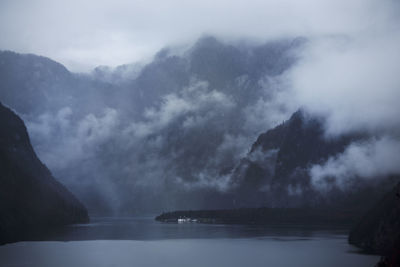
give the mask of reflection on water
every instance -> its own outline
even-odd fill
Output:
[[[162,266],[201,266],[232,267],[247,266],[256,267],[260,266],[283,267],[287,266],[326,267],[342,267],[373,266],[379,260],[377,256],[359,254],[355,248],[347,244],[346,235],[346,229],[287,225],[281,226],[212,225],[191,223],[185,224],[170,224],[157,222],[150,218],[93,218],[92,223],[85,225],[75,225],[55,230],[47,234],[43,239],[56,241],[39,241],[21,242],[0,246],[0,266],[9,267],[13,266],[26,267],[108,267],[113,266],[118,267],[147,266],[151,267]]]
[[[197,239],[212,238],[260,238],[264,237],[273,238],[293,238],[334,237],[347,235],[348,229],[338,226],[330,226],[284,225],[271,225],[267,226],[251,225],[233,225],[211,224],[187,223],[178,224],[176,223],[162,223],[154,220],[154,217],[114,218],[96,217],[91,219],[91,223],[74,225],[51,230],[45,233],[40,233],[31,237],[30,240],[45,240],[62,241],[85,240],[152,240],[175,239],[186,239],[193,238]]]

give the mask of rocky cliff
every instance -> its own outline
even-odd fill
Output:
[[[27,131],[23,121],[13,112],[9,109],[0,104],[0,122],[1,126],[0,131],[0,243],[11,242],[25,239],[30,233],[48,228],[49,227],[88,221],[88,213],[84,206],[63,185],[56,181],[46,166],[37,157],[31,145]]]
[[[330,192],[323,196],[312,187],[309,171],[311,166],[325,162],[328,158],[342,153],[350,143],[365,138],[359,134],[351,134],[333,138],[327,138],[324,134],[324,119],[309,115],[301,109],[292,115],[290,119],[260,135],[251,148],[248,154],[234,170],[233,179],[239,195],[250,195],[245,206],[255,206],[262,202],[275,207],[295,206],[304,205],[308,206],[319,205],[329,197],[338,198],[339,191]],[[365,194],[354,194],[356,198],[361,198],[364,206]],[[342,194],[339,199],[344,201],[346,196]],[[354,198],[349,202],[355,203]],[[367,188],[362,189],[369,192]],[[334,201],[335,205],[340,203]]]
[[[390,253],[396,245],[400,253],[400,182],[394,189],[385,195],[381,201],[377,203],[374,207],[365,214],[362,219],[352,230],[349,236],[349,243],[353,244],[367,251],[382,254]]]

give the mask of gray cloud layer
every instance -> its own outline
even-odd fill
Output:
[[[379,177],[383,177],[400,173],[400,144],[399,140],[395,140],[387,137],[359,142],[351,144],[342,154],[329,158],[326,162],[321,165],[314,165],[310,171],[313,185],[320,189],[326,189],[331,186],[336,185],[343,189],[347,189],[353,179],[359,177],[365,179],[371,179]]]
[[[187,1],[173,0],[160,1],[156,0],[136,1],[123,0],[109,1],[105,0],[67,1],[37,0],[3,0],[0,4],[0,49],[9,49],[21,52],[30,52],[47,56],[59,61],[73,70],[86,71],[97,65],[116,65],[146,59],[162,47],[169,44],[185,45],[205,33],[227,38],[262,40],[298,36],[352,35],[371,29],[380,30],[379,20],[395,17],[398,12],[398,6],[389,1],[357,0],[336,1],[332,0],[307,0],[303,1],[289,0],[240,0],[236,1],[220,0]]]
[[[315,186],[327,185],[326,181],[333,181],[342,188],[346,188],[346,184],[356,177],[367,178],[400,173],[400,159],[398,155],[400,151],[400,106],[397,101],[400,97],[400,77],[398,73],[400,69],[400,25],[398,16],[399,4],[393,1],[382,1],[380,2],[369,2],[374,9],[362,9],[357,11],[361,23],[357,29],[345,31],[341,35],[320,36],[311,40],[301,53],[301,59],[297,65],[289,71],[286,78],[296,105],[301,105],[311,113],[321,115],[326,118],[326,134],[328,138],[348,133],[366,132],[378,138],[370,141],[353,144],[341,155],[330,159],[324,164],[310,167],[310,172]],[[350,28],[355,24],[349,24]]]

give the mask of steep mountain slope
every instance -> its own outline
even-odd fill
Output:
[[[0,104],[0,121],[1,125],[0,136],[0,243],[20,240],[26,238],[26,235],[32,231],[48,227],[88,221],[88,215],[85,208],[63,185],[56,181],[47,168],[37,157],[32,147],[23,121],[12,111]]]
[[[396,246],[397,252],[400,252],[400,183],[389,192],[371,209],[367,213],[351,231],[349,237],[349,242],[367,251],[376,253],[385,254],[390,253]]]
[[[354,187],[342,190],[336,187],[333,183],[331,188],[323,192],[313,186],[309,169],[316,164],[320,164],[341,153],[352,143],[367,139],[369,135],[356,133],[334,137],[325,137],[323,119],[312,116],[301,110],[293,114],[289,120],[259,136],[246,157],[242,159],[239,165],[235,167],[232,180],[235,190],[235,196],[248,196],[240,200],[243,206],[265,205],[274,207],[299,206],[347,206],[359,209],[367,209],[380,195],[378,188],[387,188],[391,183],[384,179],[375,183],[354,179]]]

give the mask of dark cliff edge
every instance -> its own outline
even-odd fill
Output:
[[[29,239],[29,236],[34,233],[38,233],[50,227],[53,227],[76,223],[83,223],[89,221],[87,210],[75,196],[71,193],[60,183],[56,181],[46,166],[37,157],[31,145],[27,131],[23,121],[12,111],[4,106],[0,103],[0,122],[1,126],[0,131],[0,244]]]
[[[378,254],[384,256],[378,266],[400,266],[400,182],[395,188],[384,196],[383,199],[364,215],[359,223],[351,230],[349,237],[349,243],[359,247],[366,251],[366,252]]]

